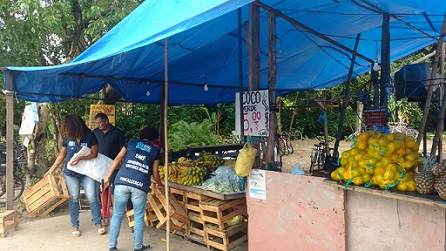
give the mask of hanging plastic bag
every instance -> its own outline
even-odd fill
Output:
[[[252,167],[254,163],[257,151],[257,149],[253,148],[250,142],[246,142],[244,146],[240,151],[236,160],[235,166],[235,170],[238,176],[248,176]]]

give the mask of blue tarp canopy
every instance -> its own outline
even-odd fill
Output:
[[[62,65],[42,67],[5,67],[5,78],[11,82],[18,99],[39,102],[58,102],[69,98],[97,92],[109,83],[126,101],[144,103],[161,103],[161,90],[165,80],[164,73],[165,38],[168,38],[168,56],[169,104],[212,104],[235,101],[235,93],[239,91],[238,8],[241,8],[241,20],[244,25],[248,19],[248,6],[253,0],[200,0],[188,1],[166,0],[161,1],[147,0],[137,8],[99,40],[73,61]],[[261,0],[261,4],[277,10],[277,79],[276,90],[278,95],[294,91],[329,88],[346,81],[357,35],[361,34],[354,69],[354,77],[369,71],[375,58],[381,59],[381,36],[383,13],[390,13],[390,60],[395,61],[438,41],[446,9],[446,1],[430,0],[417,1],[409,0],[320,0],[316,1],[298,0]],[[260,14],[260,45],[261,89],[268,89],[268,11],[262,8]],[[242,31],[243,90],[248,90],[248,64],[245,32]],[[209,90],[203,90],[206,83]]]

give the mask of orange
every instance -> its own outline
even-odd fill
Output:
[[[416,188],[414,180],[409,180],[411,181],[406,182],[406,184],[408,187],[408,191],[416,191]]]
[[[405,149],[401,147],[400,147],[396,149],[395,152],[397,154],[400,156],[404,155],[405,153]]]
[[[350,154],[349,150],[342,152],[341,156],[342,158],[346,158],[347,159],[350,155]]]
[[[400,141],[405,139],[406,135],[402,133],[398,132],[393,132],[395,133],[392,133],[395,139],[396,140],[400,140]]]
[[[362,179],[364,183],[366,183],[370,181],[371,177],[371,175],[367,173],[365,173],[362,175]]]
[[[363,180],[362,177],[355,177],[354,179],[353,177],[352,183],[356,185],[361,185],[363,184]]]
[[[355,147],[361,150],[363,150],[367,149],[368,145],[366,141],[357,141],[355,145]]]
[[[409,148],[414,150],[418,148],[418,147],[416,143],[414,138],[412,137],[407,137],[405,142],[404,143],[406,148]]]
[[[389,170],[386,170],[384,173],[383,177],[385,181],[386,180],[389,181],[389,180],[393,180],[394,178],[394,172]]]
[[[392,153],[390,157],[393,162],[397,162],[400,158],[396,153],[393,153],[393,155]]]
[[[405,148],[405,152],[406,156],[408,154],[414,153],[413,152],[411,149],[407,148]]]
[[[382,162],[384,166],[386,166],[391,163],[392,163],[392,159],[388,157],[384,157],[381,159],[381,163]]]
[[[361,141],[367,141],[367,140],[370,136],[370,134],[366,132],[364,132],[360,134],[357,139],[357,143]]]
[[[393,151],[394,153],[397,148],[397,144],[395,142],[391,142],[386,146],[387,152],[393,153]]]
[[[377,174],[375,173],[373,177],[374,180],[377,185],[382,184],[384,179],[382,174]]]
[[[388,141],[387,137],[380,137],[378,141],[378,143],[379,145],[384,147],[388,145],[389,143],[389,139]]]
[[[386,166],[385,167],[386,170],[389,170],[393,172],[396,172],[397,168],[397,166],[395,164],[391,163]]]
[[[395,139],[394,135],[392,134],[387,134],[386,137],[389,142],[396,140]]]
[[[342,166],[346,166],[348,163],[348,158],[346,158],[342,157],[340,160],[340,165]]]
[[[377,174],[383,175],[385,171],[386,170],[382,167],[376,167],[374,168],[374,172],[375,176]]]
[[[376,165],[377,161],[377,159],[373,157],[369,157],[371,158],[367,159],[366,164],[368,167],[374,167]]]
[[[418,155],[417,155],[413,153],[409,153],[411,154],[406,154],[405,157],[406,160],[413,162],[418,158]]]
[[[339,181],[340,179],[339,175],[337,171],[338,170],[333,171],[331,174],[331,178],[334,180]]]
[[[404,192],[408,190],[408,188],[407,184],[403,183],[399,183],[396,188],[399,192],[400,191]]]

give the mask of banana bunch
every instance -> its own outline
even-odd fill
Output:
[[[210,170],[214,171],[215,170],[224,163],[224,160],[220,157],[214,154],[204,151],[200,153],[197,160],[205,167]]]
[[[196,166],[194,167],[181,167],[180,170],[180,175],[177,179],[177,183],[188,186],[193,186],[200,185],[204,182],[204,178],[206,174],[206,170],[200,167]]]
[[[168,181],[175,182],[177,181],[177,177],[178,177],[180,173],[180,169],[181,169],[178,163],[176,162],[169,162],[168,164],[167,162],[168,174]],[[165,173],[164,166],[159,166],[159,174],[161,179],[164,179],[165,175]]]

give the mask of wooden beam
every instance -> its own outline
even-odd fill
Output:
[[[444,35],[446,31],[446,15],[445,15],[438,43],[437,44],[436,54],[434,58],[434,61],[432,65],[432,69],[430,77],[429,84],[426,97],[425,105],[422,119],[419,130],[419,134],[417,138],[417,144],[419,145],[424,134],[425,128],[427,121],[431,103],[433,91],[434,82],[436,77],[436,72],[444,40]]]
[[[14,91],[13,84],[14,76],[12,71],[6,70],[6,91],[3,92],[6,94],[6,152],[10,154],[6,154],[6,210],[13,210],[14,185],[13,178],[13,155],[14,129],[13,118],[14,120]]]
[[[249,67],[248,76],[248,90],[251,91],[255,90],[259,90],[260,84],[260,9],[257,5],[249,4],[249,18],[247,30],[245,30],[246,34],[246,38],[248,57],[248,69]]]
[[[276,60],[276,42],[277,38],[276,33],[276,16],[274,11],[268,11],[268,84],[269,100],[269,104],[276,104],[276,95],[275,91],[276,87],[277,69]],[[276,112],[270,109],[269,116],[269,136],[267,140],[267,147],[265,157],[267,164],[271,162],[275,165],[274,156],[274,144],[276,135],[277,127],[277,121]]]
[[[353,50],[348,47],[343,45],[324,35],[323,35],[307,26],[288,16],[282,13],[278,10],[271,7],[263,3],[259,2],[255,1],[257,2],[253,2],[253,4],[257,5],[269,11],[275,11],[276,15],[281,18],[291,23],[292,24],[297,26],[326,41],[358,57],[363,59],[368,62],[372,64],[374,63],[374,59],[371,59],[361,54],[354,50]]]
[[[338,129],[336,137],[336,141],[334,147],[334,157],[339,157],[335,155],[337,155],[339,147],[339,143],[341,139],[343,123],[347,107],[347,102],[349,98],[350,92],[350,84],[353,72],[356,56],[355,54],[352,54],[352,58],[348,75],[345,89],[345,93],[342,105],[339,122]],[[358,34],[355,43],[354,47],[354,51],[356,51],[359,45],[359,42],[361,34]]]

